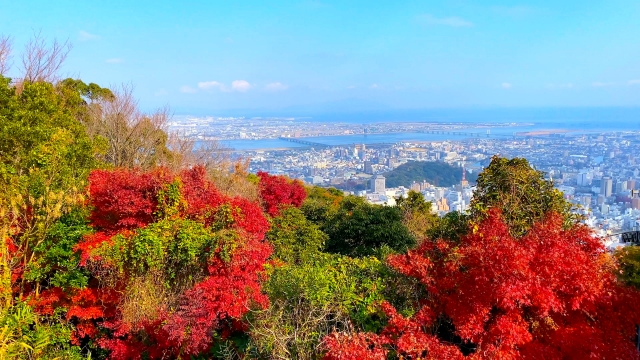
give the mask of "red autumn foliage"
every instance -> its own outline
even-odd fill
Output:
[[[44,290],[37,299],[31,299],[30,304],[34,309],[37,313],[44,315],[53,315],[55,309],[67,300],[67,295],[60,287],[54,287],[49,289]]]
[[[282,176],[271,175],[265,172],[258,172],[257,174],[260,179],[259,188],[261,199],[266,212],[272,216],[278,216],[281,207],[289,206],[300,207],[306,198],[306,191],[302,183],[298,180],[292,180]]]
[[[203,168],[197,167],[177,174],[162,169],[148,173],[130,170],[96,171],[90,175],[90,202],[92,206],[91,223],[97,231],[75,247],[81,254],[82,265],[87,265],[90,260],[93,267],[110,266],[98,257],[93,250],[110,242],[115,234],[129,234],[136,229],[157,221],[160,215],[158,193],[172,183],[179,183],[183,202],[176,216],[201,222],[208,227],[219,221],[219,211],[224,206],[231,210],[229,225],[236,235],[232,239],[233,244],[219,244],[209,260],[204,279],[182,293],[177,310],[158,309],[156,317],[133,324],[123,322],[118,308],[119,300],[116,295],[123,289],[99,288],[92,287],[78,292],[69,302],[68,318],[77,322],[76,341],[88,336],[109,351],[111,359],[139,359],[146,353],[147,358],[185,358],[207,351],[212,345],[214,331],[224,337],[243,327],[242,318],[252,306],[265,307],[269,301],[260,289],[263,268],[272,251],[270,245],[263,240],[269,226],[259,204],[238,197],[231,198],[220,193],[207,178]],[[44,311],[51,306],[50,301],[41,305]],[[118,279],[117,284],[126,284],[128,279]],[[99,332],[99,328],[110,330]]]
[[[208,276],[183,294],[178,308],[172,313],[165,312],[154,321],[137,324],[138,329],[143,329],[148,338],[145,344],[121,339],[110,339],[102,342],[104,347],[113,351],[112,358],[117,359],[137,358],[145,350],[151,359],[169,355],[186,357],[206,352],[211,345],[213,331],[219,331],[223,339],[234,331],[246,328],[241,320],[250,308],[268,306],[268,299],[260,290],[260,277],[263,267],[271,253],[271,246],[245,231],[238,237],[230,262],[221,257],[222,247],[216,249],[216,255],[211,259],[207,269]],[[118,358],[116,353],[129,354]],[[131,358],[131,349],[137,356]],[[149,346],[149,338],[153,340]],[[160,355],[154,358],[155,353]]]
[[[639,357],[633,342],[636,324],[640,323],[639,293],[617,283],[603,245],[585,226],[576,225],[565,231],[560,215],[551,215],[544,221],[536,224],[527,235],[518,239],[511,237],[498,211],[494,211],[456,245],[445,240],[425,241],[416,249],[406,254],[391,256],[388,261],[391,266],[403,274],[418,279],[430,295],[422,300],[422,308],[411,318],[401,317],[389,303],[382,306],[390,321],[382,333],[370,341],[377,350],[387,341],[393,350],[406,358],[433,358],[452,359],[468,357],[482,359],[561,359],[631,359]],[[350,344],[326,341],[327,359],[350,359],[345,356],[335,356],[362,349],[362,340],[354,341]],[[444,331],[443,322],[453,325],[453,330]]]
[[[154,221],[154,215],[158,203],[157,194],[163,184],[172,180],[169,174],[162,169],[147,173],[136,170],[118,169],[114,170],[96,170],[91,173],[89,179],[89,187],[90,199],[93,209],[90,219],[92,225],[97,229],[110,233],[126,229],[132,229],[144,226]]]
[[[180,175],[183,186],[182,193],[185,200],[188,204],[187,212],[187,216],[193,219],[199,220],[210,224],[217,208],[225,202],[225,198],[206,177],[206,170],[202,167],[195,168],[183,171]]]
[[[383,360],[387,359],[387,350],[381,347],[385,342],[384,338],[371,333],[358,333],[350,334],[334,333],[327,336],[324,340],[324,346],[332,350],[323,358],[326,360],[358,360],[362,359],[375,360]]]
[[[229,204],[234,210],[234,219],[237,226],[254,235],[262,239],[268,230],[269,226],[260,207],[255,203],[240,197],[229,198],[216,189],[213,183],[206,178],[206,170],[202,167],[197,167],[181,172],[180,177],[183,185],[182,190],[184,198],[188,205],[185,216],[194,220],[198,220],[208,225],[212,224],[216,217],[216,211],[222,204]]]

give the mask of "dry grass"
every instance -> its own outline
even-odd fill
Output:
[[[137,277],[130,280],[124,295],[120,308],[123,322],[127,324],[137,324],[143,321],[149,321],[157,318],[160,311],[168,309],[171,305],[176,303],[179,295],[174,293],[164,285],[164,276],[160,273],[150,273]]]

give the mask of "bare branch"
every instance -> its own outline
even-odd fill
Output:
[[[65,60],[72,47],[68,40],[60,42],[55,38],[51,44],[47,43],[40,33],[35,33],[26,45],[22,58],[22,65],[23,81],[28,82],[35,82],[39,81],[54,82],[57,80],[57,74]]]
[[[173,165],[167,164],[171,167],[182,168],[198,165],[202,165],[208,170],[223,170],[226,172],[230,167],[231,163],[229,155],[218,141],[212,140],[197,142],[177,132],[171,132],[169,134],[168,147],[174,153]]]
[[[8,36],[4,36],[0,35],[0,76],[5,76],[11,67],[11,61],[12,43],[12,39]]]
[[[108,146],[103,160],[117,167],[137,168],[148,169],[158,165],[170,163],[173,155],[167,147],[168,136],[166,131],[168,121],[171,115],[168,108],[161,108],[150,114],[144,114],[138,109],[138,104],[133,95],[133,87],[129,85],[123,85],[113,90],[114,99],[99,99],[89,105],[89,115],[85,121],[86,128],[90,136],[100,136],[106,139]]]
[[[171,110],[167,107],[160,108],[153,113],[145,114],[139,110],[138,103],[133,95],[133,87],[129,85],[122,85],[112,90],[114,99],[98,99],[88,105],[88,115],[84,121],[88,133],[91,137],[100,136],[107,140],[107,147],[103,160],[117,167],[138,168],[146,169],[161,165],[176,171],[185,168],[197,165],[204,165],[209,171],[223,169],[226,174],[230,166],[228,154],[222,150],[217,142],[209,142],[205,144],[198,144],[194,141],[175,133],[168,133],[168,123],[172,116]],[[243,182],[227,179],[237,187]],[[255,192],[249,189],[249,194]]]

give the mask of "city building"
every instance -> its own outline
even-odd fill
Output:
[[[371,178],[371,191],[374,193],[384,193],[386,188],[385,187],[385,183],[386,179],[383,175],[377,174]]]
[[[369,174],[373,174],[373,171],[372,162],[368,160],[365,160],[364,163],[364,173]]]
[[[612,195],[613,185],[613,179],[610,177],[606,176],[602,178],[600,189],[600,194],[604,195],[605,198],[610,196]]]

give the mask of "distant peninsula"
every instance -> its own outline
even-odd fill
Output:
[[[386,185],[389,187],[396,187],[400,186],[409,187],[414,182],[421,182],[426,180],[429,183],[441,187],[448,187],[459,183],[462,179],[462,169],[458,167],[442,162],[411,161],[401,165],[389,172],[384,174],[386,178]],[[466,178],[471,182],[475,181],[476,176],[472,175],[468,171]]]

